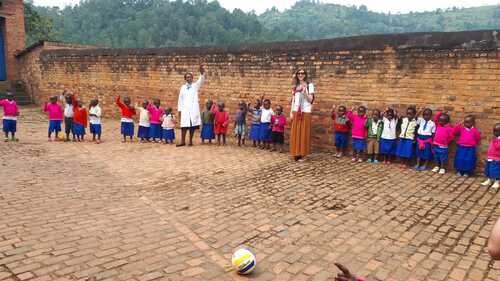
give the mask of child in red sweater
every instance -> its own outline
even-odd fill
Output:
[[[331,116],[334,121],[334,139],[336,150],[336,157],[341,157],[345,154],[348,144],[348,135],[350,127],[350,122],[346,115],[347,110],[345,106],[339,106],[337,112],[335,112],[336,107],[335,104],[332,108],[332,116]]]
[[[129,97],[125,97],[122,103],[120,96],[117,96],[116,101],[116,105],[120,108],[121,112],[121,133],[123,137],[123,138],[122,142],[126,142],[127,137],[129,137],[131,142],[132,141],[134,133],[134,128],[133,117],[136,113],[135,109],[131,104],[131,100]]]
[[[217,141],[218,145],[221,145],[221,139],[222,137],[222,144],[226,146],[226,136],[228,128],[229,120],[229,114],[228,112],[224,110],[225,106],[224,102],[219,102],[218,105],[218,109],[216,113],[215,114],[215,124],[214,131],[217,137]]]
[[[72,99],[73,110],[74,114],[73,121],[73,133],[74,133],[76,137],[78,142],[84,141],[85,129],[87,127],[87,123],[88,115],[87,110],[84,106],[83,108],[83,103],[81,100],[77,100],[75,95],[72,95],[71,99]]]

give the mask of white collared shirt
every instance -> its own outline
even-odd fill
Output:
[[[271,122],[271,118],[274,113],[272,109],[270,108],[268,109],[262,108],[261,117],[261,123],[269,123]]]
[[[381,138],[389,140],[393,140],[397,138],[396,133],[397,122],[398,122],[396,118],[394,118],[390,120],[388,118],[384,117],[383,118],[383,124],[384,122],[383,130],[381,136]]]
[[[435,133],[436,129],[436,127],[435,123],[431,120],[426,121],[426,120],[420,117],[417,120],[417,125],[419,125],[419,127],[417,133],[419,135],[427,136],[431,136]]]
[[[100,107],[97,105],[95,106],[90,108],[89,113],[89,123],[92,124],[101,124],[101,118],[102,112]],[[97,115],[95,116],[90,116],[92,115]]]
[[[149,111],[146,109],[142,107],[136,107],[136,110],[139,111],[139,126],[146,127],[150,127],[150,120]]]

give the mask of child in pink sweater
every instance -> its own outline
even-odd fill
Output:
[[[500,186],[500,123],[496,123],[493,130],[494,136],[491,141],[487,154],[487,159],[485,167],[485,175],[488,179],[481,184],[482,185],[487,187],[491,185],[492,188],[498,189]]]
[[[284,134],[286,123],[286,118],[284,114],[283,113],[283,107],[279,105],[276,108],[276,114],[271,116],[271,136],[273,144],[273,148],[272,151],[276,151],[277,150],[281,153],[283,152],[284,140]]]
[[[61,105],[58,104],[58,98],[57,96],[53,96],[49,98],[50,103],[45,102],[44,106],[43,111],[48,113],[49,120],[48,135],[48,142],[52,141],[52,137],[51,136],[54,131],[55,134],[55,138],[53,139],[57,142],[59,133],[61,130],[61,125],[63,118],[63,111]]]
[[[359,106],[357,110],[357,114],[353,114],[354,108],[347,113],[347,117],[352,125],[352,141],[353,157],[352,162],[363,162],[363,155],[365,151],[367,146],[366,140],[367,134],[366,122],[367,122],[366,110],[366,106]]]
[[[458,175],[467,177],[473,174],[475,170],[477,161],[476,148],[480,143],[481,135],[478,129],[474,127],[475,123],[475,118],[472,114],[465,117],[463,125],[461,124],[456,125],[454,129],[454,134],[459,135],[457,142],[457,147],[454,164],[456,170]]]
[[[147,109],[149,111],[150,115],[150,126],[149,135],[151,139],[152,137],[153,142],[154,142],[158,141],[155,139],[159,139],[160,142],[162,138],[161,122],[161,118],[164,113],[164,109],[161,106],[161,104],[160,99],[156,98],[153,100],[153,104],[148,104]]]
[[[9,142],[9,132],[11,135],[11,141],[19,141],[15,136],[17,129],[17,117],[19,114],[19,110],[16,101],[11,93],[6,93],[6,99],[0,100],[0,107],[3,107],[4,115],[2,119],[3,123],[3,130],[5,134],[5,142]]]
[[[448,163],[449,145],[455,137],[454,132],[454,128],[450,124],[450,115],[446,112],[438,112],[435,117],[434,121],[436,125],[436,130],[433,141],[432,146],[433,144],[432,150],[436,164],[432,171],[432,172],[441,174],[445,174]]]

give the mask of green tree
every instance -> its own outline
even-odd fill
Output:
[[[34,8],[32,0],[27,0],[29,1],[24,1],[25,17],[25,28],[27,36],[26,37],[26,45],[30,45],[36,42],[43,40],[55,40],[57,34],[54,32],[52,18],[50,17],[40,15]]]

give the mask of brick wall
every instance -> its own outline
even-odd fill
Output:
[[[40,103],[41,88],[41,84],[44,80],[42,76],[41,68],[40,55],[43,50],[70,49],[78,50],[79,49],[93,49],[97,48],[96,46],[86,45],[71,44],[56,42],[41,41],[30,46],[16,55],[16,63],[18,72],[17,77],[25,83],[25,91],[35,102]]]
[[[24,15],[24,5],[22,0],[3,0],[0,9],[0,17],[3,17],[5,22],[5,28],[4,32],[7,72],[7,80],[10,81],[17,79],[16,75],[17,73],[16,67],[15,54],[25,48],[25,38]]]
[[[349,107],[362,104],[371,109],[392,106],[403,112],[408,105],[428,106],[434,109],[442,107],[451,112],[453,122],[461,121],[465,114],[473,113],[477,116],[478,126],[485,137],[481,148],[483,154],[491,137],[493,124],[500,121],[500,60],[498,32],[486,31],[447,33],[423,33],[367,36],[315,41],[200,48],[136,49],[46,50],[40,51],[39,61],[33,64],[37,72],[24,79],[36,80],[37,88],[34,94],[40,101],[67,88],[75,91],[86,101],[95,96],[99,97],[106,116],[117,117],[118,112],[113,103],[113,98],[118,94],[130,96],[134,102],[140,99],[158,97],[162,99],[162,105],[176,107],[178,91],[183,82],[183,74],[187,71],[196,71],[199,62],[207,65],[207,81],[200,93],[202,102],[209,98],[224,100],[233,114],[238,101],[244,100],[252,102],[262,94],[271,99],[274,106],[280,104],[289,110],[292,71],[300,66],[307,69],[316,87],[317,93],[313,116],[313,143],[316,148],[331,148],[332,121],[329,116],[332,104],[343,104]]]

